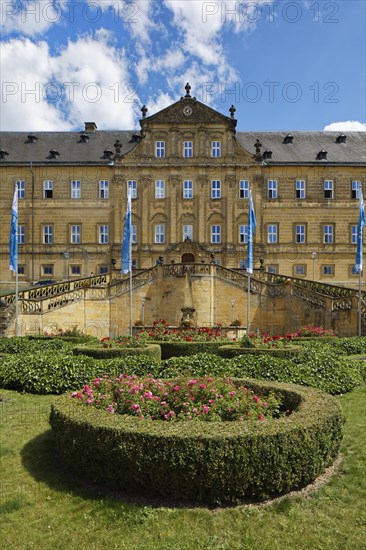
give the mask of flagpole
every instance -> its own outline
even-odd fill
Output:
[[[129,249],[129,279],[130,285],[129,283],[130,295],[130,334],[131,338],[133,336],[132,319],[132,298],[133,300],[132,291],[132,237],[131,232],[130,230]]]
[[[18,300],[18,268],[16,271],[16,281],[15,300],[15,335],[18,336],[18,317],[19,313]]]
[[[363,270],[359,269],[359,276],[358,303],[358,336],[362,336],[362,318],[361,314],[362,312],[361,308],[362,304],[361,293],[361,283],[362,271]]]
[[[256,226],[256,220],[253,202],[252,197],[252,190],[250,187],[249,192],[248,219],[248,236],[247,259],[247,282],[248,286],[247,291],[247,323],[246,334],[249,335],[250,329],[250,303],[251,281],[251,275],[253,272],[253,236]]]
[[[247,327],[246,332],[247,336],[249,336],[250,328],[250,290],[251,282],[250,284],[251,278],[250,273],[248,273],[248,282],[247,301]]]
[[[358,335],[361,336],[362,330],[362,311],[361,282],[363,267],[363,228],[366,222],[362,190],[362,186],[360,185],[358,190],[359,202],[359,214],[357,230],[357,236],[356,259],[356,267],[359,276],[358,283]]]

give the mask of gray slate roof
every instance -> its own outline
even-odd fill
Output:
[[[122,143],[121,155],[126,154],[136,146],[136,141],[132,139],[136,131],[97,131],[90,133],[88,143],[83,143],[80,138],[81,132],[34,132],[38,139],[34,144],[28,141],[28,132],[1,132],[0,137],[0,148],[8,153],[4,160],[0,160],[0,165],[13,164],[45,163],[54,164],[107,164],[108,160],[104,155],[104,150],[109,149],[114,153],[114,145],[117,139]],[[346,132],[346,143],[337,143],[336,139],[341,132],[299,131],[283,132],[237,132],[236,137],[237,141],[245,150],[254,155],[255,151],[254,144],[258,138],[262,144],[261,153],[268,149],[272,151],[272,159],[267,160],[267,164],[316,164],[320,163],[339,164],[366,164],[366,132]],[[317,154],[323,149],[328,152],[327,160],[317,160]],[[290,132],[293,136],[293,143],[284,143],[284,137]],[[54,148],[60,155],[55,159],[50,159],[50,152]]]

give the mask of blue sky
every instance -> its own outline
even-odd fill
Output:
[[[362,0],[324,1],[307,1],[261,0],[244,2],[187,0],[79,0],[1,0],[1,130],[79,130],[85,121],[95,121],[99,129],[133,129],[138,127],[141,105],[146,104],[151,114],[177,100],[185,93],[184,86],[188,80],[192,87],[192,95],[227,115],[231,104],[235,104],[239,130],[365,130],[365,103],[366,3]]]

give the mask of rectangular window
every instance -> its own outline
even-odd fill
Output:
[[[73,244],[80,244],[81,242],[81,226],[79,225],[71,225],[71,233],[70,238],[71,236],[71,241],[69,241]]]
[[[193,142],[191,141],[184,141],[183,144],[183,157],[188,158],[194,157],[193,156]]]
[[[71,198],[74,199],[80,199],[81,197],[81,181],[79,180],[72,180],[71,183]]]
[[[219,141],[212,141],[211,144],[211,157],[212,157],[216,158],[221,157],[221,142]]]
[[[357,265],[351,265],[350,268],[350,274],[353,275],[358,275],[358,270],[356,266]]]
[[[136,244],[137,242],[137,225],[135,224],[131,224],[131,242],[132,244]]]
[[[240,180],[239,183],[239,198],[246,199],[250,198],[249,197],[249,181],[247,180]]]
[[[358,225],[352,225],[351,228],[351,244],[357,244],[357,237],[358,229]]]
[[[137,268],[137,261],[136,259],[132,259],[131,265],[132,269],[132,270],[136,270]]]
[[[132,199],[136,199],[137,197],[137,181],[135,180],[128,180],[127,183],[128,185],[131,189],[131,197]]]
[[[21,180],[17,180],[16,182],[18,193],[17,192],[18,197],[18,200],[26,198],[25,197],[25,181]]]
[[[51,225],[44,225],[43,228],[43,244],[53,244],[53,226]]]
[[[239,268],[242,269],[246,269],[247,264],[247,260],[242,258],[240,259],[239,260]]]
[[[268,265],[267,267],[267,271],[272,274],[277,274],[278,272],[278,265],[276,264],[271,264],[273,265]]]
[[[193,197],[193,181],[191,180],[184,180],[183,183],[183,198],[186,199],[192,199]]]
[[[99,228],[99,244],[108,244],[109,240],[109,226],[107,225],[100,225]]]
[[[334,266],[332,265],[322,265],[322,274],[328,276],[326,275],[334,275]]]
[[[324,244],[332,244],[334,239],[334,229],[333,225],[324,225],[323,228],[323,240]]]
[[[304,199],[306,198],[305,189],[305,180],[296,180],[296,198],[299,199]]]
[[[278,241],[278,228],[277,224],[269,224],[267,227],[267,243],[272,244],[277,243]]]
[[[242,243],[248,243],[248,225],[240,225],[239,228],[239,242]]]
[[[20,246],[20,244],[25,244],[25,226],[23,225],[18,225],[17,230],[17,242]]]
[[[221,199],[221,181],[219,180],[212,180],[211,183],[211,198],[214,199]]]
[[[165,181],[163,180],[156,180],[155,183],[155,198],[158,199],[164,199],[165,197]]]
[[[99,199],[109,199],[109,181],[107,180],[100,180],[99,183]]]
[[[165,156],[165,142],[163,141],[156,141],[155,144],[155,154],[156,158],[164,158]]]
[[[43,198],[45,199],[49,199],[53,198],[53,181],[51,180],[44,180],[43,185]]]
[[[268,192],[268,198],[271,199],[276,199],[277,197],[277,180],[268,180],[267,188]]]
[[[163,224],[158,224],[156,225],[155,226],[155,238],[154,242],[157,244],[161,244],[165,242],[165,225]]]
[[[221,243],[221,226],[219,225],[212,225],[211,228],[211,243],[217,243],[215,244]]]
[[[53,275],[54,271],[54,266],[52,265],[43,265],[42,268],[42,275]]]
[[[110,271],[109,270],[108,266],[104,266],[106,265],[102,266],[99,266],[99,269],[98,270],[100,275],[106,274]]]
[[[324,183],[324,198],[327,199],[333,199],[334,188],[333,184],[333,180],[325,180]]]
[[[351,184],[351,198],[354,199],[359,199],[359,189],[361,189],[361,181],[352,181]]]
[[[80,276],[81,274],[81,266],[79,265],[71,265],[70,267],[70,271],[72,276]]]
[[[295,242],[298,244],[304,244],[306,241],[306,230],[305,225],[296,225],[295,228]]]
[[[25,275],[25,265],[22,265],[18,264],[18,275]]]
[[[193,241],[193,225],[184,225],[183,228],[183,241],[187,239],[187,238],[191,241]]]
[[[294,276],[305,276],[306,274],[306,265],[302,264],[296,264],[298,265],[294,265]]]

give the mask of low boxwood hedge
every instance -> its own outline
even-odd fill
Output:
[[[94,482],[136,494],[168,497],[181,501],[211,504],[235,504],[250,499],[261,500],[300,488],[313,481],[337,456],[342,436],[343,415],[337,402],[330,396],[308,388],[246,380],[239,381],[257,392],[280,391],[289,405],[297,404],[297,408],[290,416],[264,422],[179,422],[145,421],[129,416],[119,416],[87,406],[68,396],[62,396],[52,406],[50,421],[57,447],[64,459],[77,473]]]
[[[74,355],[84,355],[92,357],[96,359],[109,359],[117,357],[134,356],[138,356],[145,355],[161,361],[161,348],[159,344],[147,344],[146,347],[137,348],[133,347],[123,347],[123,346],[107,348],[97,347],[86,347],[88,346],[77,347],[73,349]]]
[[[232,345],[226,345],[218,348],[217,352],[220,357],[226,358],[230,359],[242,355],[250,354],[251,355],[271,355],[275,357],[290,358],[297,354],[302,353],[302,348],[299,346],[295,347],[279,348],[245,348]]]
[[[174,357],[186,356],[190,356],[195,355],[199,353],[218,354],[219,348],[223,345],[223,341],[215,341],[201,342],[195,341],[191,342],[181,341],[156,341],[161,347],[162,360],[168,359]]]

